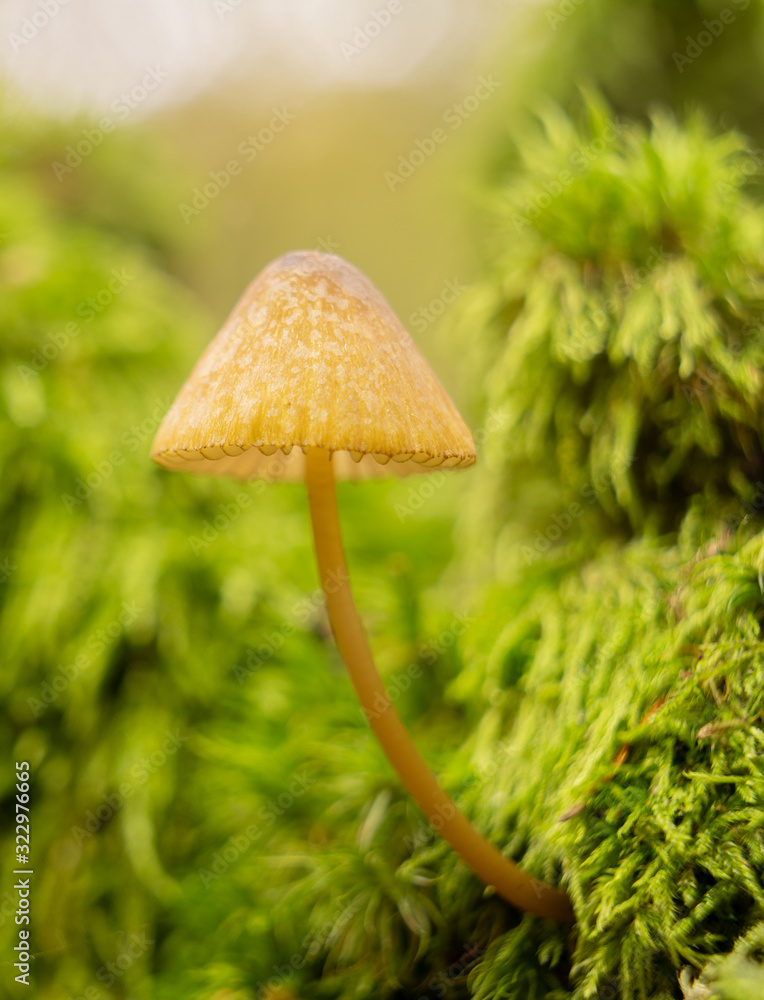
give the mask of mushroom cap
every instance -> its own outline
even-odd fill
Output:
[[[151,450],[152,458],[165,468],[241,478],[303,479],[306,451],[314,447],[329,451],[337,478],[360,478],[392,472],[402,475],[425,469],[464,467],[475,463],[474,441],[455,406],[380,292],[361,272],[338,256],[310,251],[289,252],[268,265],[247,288],[228,319],[202,355],[161,424]]]

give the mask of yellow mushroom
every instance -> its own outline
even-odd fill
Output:
[[[573,912],[566,895],[527,874],[481,835],[442,789],[418,751],[391,702],[375,664],[351,593],[340,532],[334,480],[467,467],[475,462],[474,442],[455,406],[378,289],[352,265],[333,255],[307,251],[288,253],[270,264],[255,278],[196,365],[158,430],[151,455],[163,467],[197,473],[253,478],[303,480],[307,488],[319,572],[334,636],[366,715],[386,755],[424,814],[483,881],[516,907],[543,917],[572,922]]]

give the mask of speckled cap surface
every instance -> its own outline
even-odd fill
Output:
[[[303,479],[305,451],[315,447],[329,451],[337,479],[470,466],[476,459],[472,437],[451,400],[410,337],[377,288],[353,266],[335,255],[299,250],[276,259],[254,279],[196,365],[161,424],[151,450],[152,458],[165,468],[242,478]]]

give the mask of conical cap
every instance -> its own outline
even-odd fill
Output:
[[[337,478],[355,478],[389,472],[403,474],[424,469],[470,466],[476,459],[472,437],[450,398],[379,291],[362,273],[336,255],[305,251],[288,253],[270,264],[251,282],[226,322],[201,357],[162,422],[152,447],[152,458],[166,468],[243,478],[302,479],[305,450],[316,447],[330,452]]]

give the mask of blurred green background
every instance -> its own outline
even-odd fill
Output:
[[[0,995],[54,999],[343,997],[674,998],[761,997],[762,898],[760,729],[762,675],[760,506],[764,276],[760,195],[764,6],[758,0],[437,4],[153,3],[123,9],[5,3],[0,194],[0,598],[3,783]],[[427,760],[479,826],[541,877],[565,880],[581,919],[575,936],[514,913],[481,886],[424,825],[371,737],[332,643],[317,586],[303,489],[275,484],[243,505],[241,484],[169,474],[147,460],[153,434],[185,376],[252,276],[272,258],[297,247],[335,251],[363,270],[385,294],[466,416],[478,443],[479,466],[463,474],[342,485],[339,498],[354,589],[381,669]],[[13,762],[30,762],[33,987],[13,983]],[[718,675],[677,688],[704,645]],[[694,735],[728,709],[729,742],[698,743]],[[595,782],[600,797],[582,819],[558,820]],[[644,739],[623,773],[608,777],[618,747]],[[664,696],[673,706],[645,738],[642,717]],[[670,797],[685,770],[694,775],[680,806]],[[588,486],[593,499],[579,516],[570,506]]]

